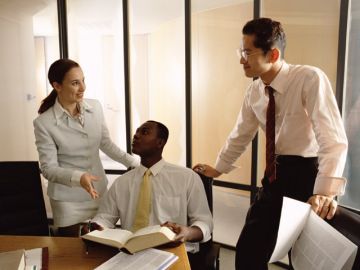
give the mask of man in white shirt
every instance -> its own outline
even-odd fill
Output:
[[[309,202],[315,212],[323,218],[331,219],[335,212],[337,204],[333,197],[343,194],[346,182],[342,175],[345,163],[347,150],[347,140],[342,121],[330,83],[325,73],[316,67],[287,64],[283,58],[286,40],[284,32],[280,23],[267,18],[260,18],[248,22],[243,29],[243,42],[238,54],[246,76],[256,78],[249,86],[235,126],[218,156],[215,167],[203,164],[197,164],[194,169],[210,177],[216,177],[233,169],[233,164],[244,151],[255,135],[259,126],[267,133],[267,152],[271,153],[271,133],[273,133],[273,155],[269,154],[269,160],[262,183],[263,185],[249,210],[244,227],[237,243],[236,269],[267,269],[267,264],[275,245],[283,196]],[[274,96],[275,103],[274,110],[275,128],[268,132],[267,119],[269,101]]]
[[[212,215],[209,209],[205,192],[202,182],[198,174],[190,169],[168,163],[162,159],[162,152],[168,138],[168,129],[163,124],[153,121],[147,121],[137,129],[132,141],[132,152],[141,157],[141,165],[116,179],[103,200],[96,215],[91,221],[103,227],[113,228],[116,222],[120,219],[122,229],[132,230],[134,224],[140,188],[145,171],[150,170],[151,187],[152,191],[151,207],[148,226],[162,224],[171,228],[177,234],[176,241],[181,242],[187,242],[186,245],[189,252],[197,252],[199,248],[199,242],[205,242],[210,240],[213,227]]]

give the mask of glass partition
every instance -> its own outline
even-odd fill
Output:
[[[224,144],[227,137],[235,124],[248,85],[252,80],[245,77],[242,67],[236,54],[236,49],[239,48],[242,35],[242,26],[253,17],[253,1],[207,1],[193,0],[192,5],[192,30],[191,34],[192,42],[192,130],[193,164],[199,163],[206,163],[214,166],[218,152]],[[214,228],[213,237],[215,241],[231,246],[235,246],[239,235],[243,226],[247,210],[249,206],[249,192],[219,187],[214,187]],[[222,175],[220,179],[224,181],[246,184],[250,184],[251,172],[251,146],[246,151],[235,164],[239,167],[230,173]]]
[[[193,144],[193,161],[194,165],[199,162],[214,165],[217,155],[234,125],[241,107],[246,89],[251,80],[245,77],[235,50],[240,46],[243,25],[253,17],[253,1],[217,1],[207,2],[196,0],[191,2],[193,7],[192,14],[192,111],[193,132],[192,136]],[[235,164],[239,167],[228,174],[222,175],[220,179],[237,183],[250,184],[251,170],[251,146],[246,151]]]
[[[163,153],[164,158],[168,161],[180,165],[186,166],[185,111],[185,45],[184,0],[168,1],[144,0],[131,0],[130,5],[129,17],[130,21],[130,61],[132,108],[132,125],[133,131],[144,122],[150,119],[162,122],[169,128],[169,139]]]
[[[346,83],[343,115],[349,143],[349,147],[345,172],[345,175],[348,180],[345,195],[340,197],[340,203],[346,206],[360,210],[360,183],[359,179],[360,175],[360,106],[360,52],[359,48],[360,40],[360,1],[351,1],[349,17],[349,36],[347,50],[348,50],[346,75],[345,79]]]
[[[124,66],[123,43],[123,30],[122,1],[111,0],[107,0],[105,5],[102,0],[68,0],[67,4],[69,52],[69,58],[78,62],[82,68],[84,73],[87,89],[84,97],[99,100],[103,107],[105,119],[112,139],[120,148],[126,151],[125,105],[124,84]],[[104,154],[100,154],[105,169],[125,169],[123,165],[112,160]]]

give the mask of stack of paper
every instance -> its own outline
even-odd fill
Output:
[[[116,255],[95,269],[96,270],[158,270],[164,270],[169,268],[178,258],[174,253],[168,252],[151,248],[137,253],[133,255],[128,254],[120,252]]]
[[[6,252],[4,252],[0,253],[0,269],[17,270],[24,270],[25,268],[25,260],[24,251],[23,249],[21,250],[17,250]]]
[[[285,197],[284,197],[279,228],[277,242],[271,258],[269,262],[275,262],[283,258],[288,252],[292,248],[291,254],[292,262],[294,269],[319,270],[351,270],[355,259],[357,250],[357,246],[339,232],[318,216],[311,209],[310,204],[305,203]]]
[[[48,248],[47,247],[43,248],[38,248],[27,250],[22,249],[0,253],[0,270],[36,270],[47,269],[48,263]]]

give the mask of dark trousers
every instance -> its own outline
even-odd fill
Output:
[[[195,253],[191,253],[189,252],[187,253],[188,255],[190,266],[192,270],[215,270],[215,268],[214,261],[216,256],[212,253],[212,243],[213,245],[212,239],[204,243],[200,243],[200,248],[199,252]]]
[[[283,198],[285,196],[305,202],[313,195],[313,189],[315,180],[318,170],[318,165],[317,158],[305,158],[297,156],[277,156],[277,164],[276,179],[271,185],[266,177],[263,178],[262,185],[256,196],[255,200],[248,211],[244,227],[237,242],[236,251],[236,258],[235,260],[236,270],[244,269],[245,270],[259,270],[268,269],[267,264],[273,252],[276,242]]]

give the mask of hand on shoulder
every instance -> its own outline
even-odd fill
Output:
[[[206,164],[196,164],[193,168],[193,170],[208,177],[212,177],[213,178],[217,177],[221,175],[221,173],[219,172],[214,168]]]

